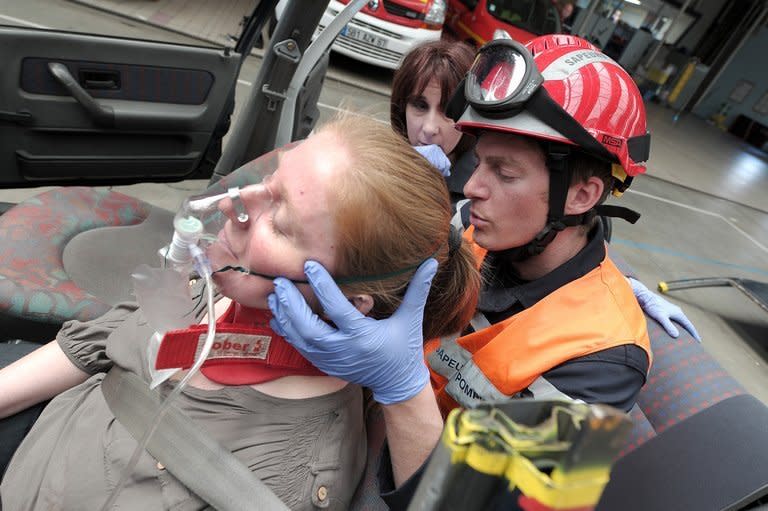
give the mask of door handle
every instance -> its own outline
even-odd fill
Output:
[[[48,62],[48,69],[54,77],[74,98],[85,109],[98,125],[109,127],[113,127],[115,123],[114,111],[111,107],[100,104],[89,94],[83,89],[64,64],[53,62]]]

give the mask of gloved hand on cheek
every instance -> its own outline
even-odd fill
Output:
[[[424,309],[431,283],[437,269],[437,262],[430,258],[416,271],[401,305],[395,313],[387,319],[377,320],[367,317],[358,311],[343,294],[324,267],[318,263],[310,261],[305,264],[305,273],[316,296],[333,325],[328,324],[312,311],[301,294],[289,280],[282,278],[275,279],[275,293],[269,296],[268,302],[274,317],[270,325],[306,358],[325,373],[371,389],[376,400],[383,404],[393,404],[409,400],[421,391],[429,382],[429,372],[424,362],[422,325]]]

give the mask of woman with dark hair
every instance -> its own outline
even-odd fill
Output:
[[[453,203],[463,198],[462,189],[474,169],[475,163],[473,152],[474,140],[454,129],[454,121],[445,115],[445,107],[474,60],[475,49],[463,43],[439,40],[418,46],[406,55],[400,67],[395,71],[392,88],[390,115],[392,128],[416,147],[436,144],[446,154],[451,163],[450,174],[446,178]]]

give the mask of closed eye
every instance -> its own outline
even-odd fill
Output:
[[[508,170],[501,166],[496,165],[492,165],[491,168],[492,172],[497,175],[501,181],[506,182],[511,182],[519,177]]]
[[[280,223],[276,219],[277,212],[275,208],[274,210],[268,212],[267,221],[273,233],[278,236],[285,236],[285,233]]]

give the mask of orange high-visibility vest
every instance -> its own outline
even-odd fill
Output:
[[[549,384],[541,378],[542,374],[566,361],[625,344],[635,344],[646,352],[650,363],[652,358],[645,318],[626,279],[607,255],[600,264],[587,274],[563,286],[542,299],[533,306],[493,325],[488,325],[464,337],[447,337],[428,341],[425,346],[425,353],[438,403],[444,416],[456,406],[467,406],[481,400],[493,400],[509,398],[531,387]],[[475,244],[474,249],[480,263],[486,252]],[[472,227],[463,234],[471,240]]]

